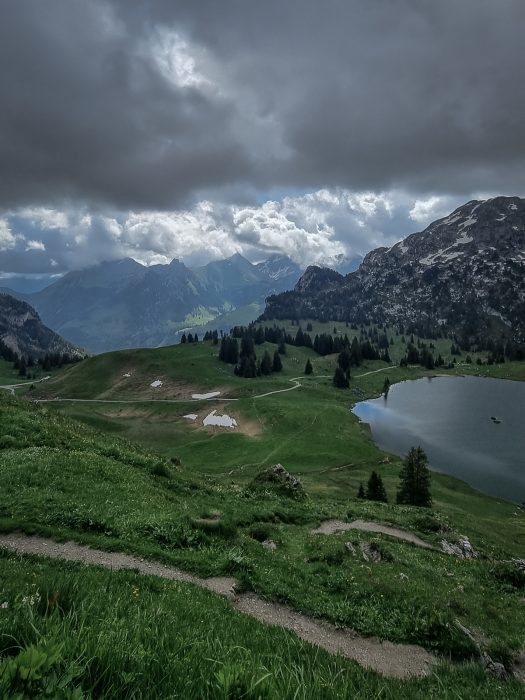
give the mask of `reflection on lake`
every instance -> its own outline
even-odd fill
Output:
[[[428,455],[430,465],[433,469],[462,479],[474,487],[489,494],[520,502],[525,501],[525,382],[469,377],[434,377],[392,385],[387,399],[381,398],[358,403],[352,411],[363,421],[369,424],[375,442],[380,448],[403,457],[412,446],[420,445]]]

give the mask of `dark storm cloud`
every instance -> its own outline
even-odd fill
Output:
[[[3,108],[0,114],[0,205],[5,209],[27,204],[77,201],[121,208],[169,208],[199,197],[277,187],[409,188],[413,191],[462,193],[480,189],[517,193],[525,189],[523,162],[525,146],[525,45],[522,39],[525,11],[523,0],[417,0],[376,0],[256,2],[201,0],[195,3],[57,0],[4,2],[0,34],[0,86]]]

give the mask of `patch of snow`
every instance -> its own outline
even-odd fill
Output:
[[[200,393],[192,394],[192,399],[197,400],[204,400],[213,398],[220,395],[221,391],[215,391],[213,392],[212,392],[201,394]]]
[[[155,380],[149,385],[153,388],[158,388],[162,386],[163,382],[160,380]]]
[[[503,221],[508,217],[505,215],[501,215],[501,216],[496,218],[496,221]]]
[[[458,228],[466,228],[471,226],[477,222],[477,218],[470,215],[464,222],[460,224]]]
[[[204,426],[215,426],[222,427],[233,428],[237,427],[237,423],[235,419],[225,414],[223,415],[217,415],[216,409],[209,414],[209,415],[204,418],[203,423]]]
[[[454,252],[452,253],[448,253],[444,254],[441,256],[443,260],[448,261],[458,257],[464,255],[464,252]]]
[[[517,210],[518,208],[516,204],[515,203],[511,203],[509,206],[509,209],[513,210]]]
[[[186,414],[188,415],[184,415],[183,418],[194,421],[195,420],[197,419],[198,415],[196,414]]]
[[[403,244],[399,245],[399,249],[403,254],[407,252],[408,250],[408,246],[402,245]]]
[[[129,373],[125,373],[124,372],[123,377],[127,378],[131,377],[131,374]]]
[[[430,265],[434,263],[437,258],[445,251],[441,250],[440,249],[437,253],[433,254],[430,255],[420,260],[420,263],[424,265]]]
[[[451,215],[445,219],[441,222],[445,225],[449,225],[454,223],[460,219],[461,219],[462,215],[461,214],[457,214],[455,215]]]
[[[453,245],[461,245],[469,243],[473,241],[473,237],[469,236],[464,232],[463,232],[461,236],[457,239],[455,244]]]
[[[518,226],[512,226],[513,230],[517,230],[515,231],[519,230]]]

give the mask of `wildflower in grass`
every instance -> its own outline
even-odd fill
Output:
[[[9,605],[10,604],[6,601],[5,601],[0,605],[0,609],[8,609]]]

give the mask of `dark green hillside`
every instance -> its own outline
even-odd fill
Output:
[[[196,474],[184,457],[182,466],[132,444],[77,423],[53,410],[1,395],[0,511],[2,528],[71,539],[111,550],[132,552],[169,562],[202,575],[233,575],[244,587],[301,611],[353,628],[362,635],[375,635],[398,642],[412,642],[461,662],[475,651],[457,623],[479,631],[483,646],[494,658],[508,664],[525,642],[525,621],[518,583],[511,578],[508,566],[499,562],[521,555],[525,538],[525,516],[510,505],[480,495],[453,479],[434,478],[435,507],[433,511],[356,500],[351,478],[311,467],[305,479],[307,500],[299,501],[260,490],[254,496],[242,486],[248,476],[241,471],[218,480]],[[357,531],[327,536],[311,535],[310,531],[327,518],[385,523],[404,528],[437,547],[442,537],[452,542],[466,534],[482,559],[462,560],[381,535]],[[413,695],[459,684],[478,697],[480,674],[471,667],[459,666],[452,674],[443,666],[433,679],[407,685]],[[94,603],[76,575],[76,568],[47,563],[38,577],[39,586],[59,584],[80,592],[77,604],[90,610]],[[380,564],[365,564],[349,554],[344,544],[350,540],[356,548],[371,541],[384,555]],[[68,639],[80,618],[44,622],[50,638]],[[345,441],[350,454],[361,445],[370,462],[380,463],[374,446],[350,429]],[[277,671],[277,659],[267,659],[273,681],[297,689],[294,671]],[[290,414],[306,402],[310,388],[282,395]],[[399,465],[384,464],[380,467],[391,501]],[[154,616],[148,584],[137,582],[143,616]],[[355,678],[358,693],[370,692],[371,677],[359,670]],[[301,431],[304,456],[315,443],[308,430]],[[492,689],[502,697],[517,697],[515,685]],[[9,557],[0,564],[8,579],[13,575],[14,560]],[[397,682],[380,681],[393,698],[400,691]],[[259,542],[268,537],[279,545],[276,551],[266,551]],[[311,390],[316,399],[335,390],[321,387]],[[278,430],[279,423],[286,420],[286,410],[265,431]],[[129,585],[129,575],[119,575],[113,586]],[[99,671],[85,671],[80,677],[90,683]],[[340,668],[355,668],[344,661],[326,661]],[[199,592],[193,600],[206,606],[208,598]],[[327,697],[342,690],[337,684],[326,689]],[[221,602],[211,598],[210,609],[221,611]],[[158,631],[163,645],[173,632]],[[132,621],[122,633],[134,639]],[[23,643],[34,643],[34,636],[26,630]],[[96,621],[90,621],[90,634],[97,636]],[[263,638],[284,634],[265,629]],[[333,442],[321,446],[328,457]],[[230,637],[222,637],[226,656]],[[75,653],[68,648],[64,658],[71,660]],[[20,635],[20,627],[3,627]],[[168,605],[162,596],[156,605]],[[191,656],[183,668],[191,669]],[[219,621],[214,634],[221,635]],[[203,461],[201,471],[212,463]],[[146,648],[153,642],[143,638]],[[273,462],[280,453],[274,449]]]

